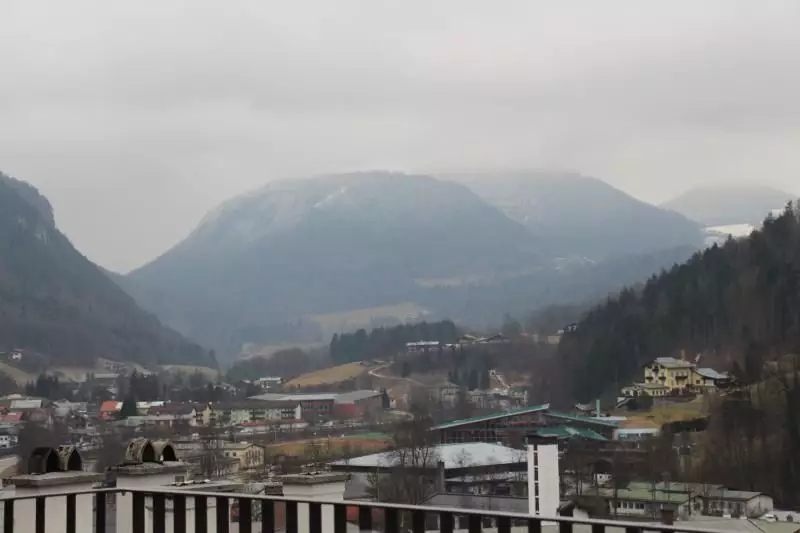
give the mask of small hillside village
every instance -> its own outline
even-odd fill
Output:
[[[242,400],[200,403],[165,401],[136,402],[133,413],[124,401],[110,400],[97,403],[77,403],[16,395],[0,399],[0,460],[4,497],[34,496],[57,485],[73,490],[109,485],[210,491],[224,486],[226,492],[312,498],[319,494],[350,501],[401,501],[440,508],[496,510],[542,516],[564,516],[640,521],[646,524],[690,523],[708,529],[786,533],[800,531],[800,517],[788,510],[779,510],[770,495],[692,479],[670,479],[650,469],[653,443],[669,434],[668,453],[690,461],[692,434],[704,427],[704,419],[660,424],[627,409],[631,400],[646,396],[661,404],[717,394],[731,385],[727,375],[679,358],[658,358],[642,368],[642,380],[622,389],[617,405],[577,405],[567,410],[554,409],[550,404],[528,405],[527,389],[508,387],[502,374],[492,370],[493,390],[470,390],[466,398],[480,414],[428,424],[426,414],[398,410],[398,401],[383,390],[356,390],[326,393],[276,392],[279,378],[267,377],[253,381],[265,391]],[[65,428],[64,440],[51,448],[23,446],[24,424],[31,422],[50,428]],[[448,384],[427,388],[428,399],[454,403],[463,388]],[[105,457],[110,434],[125,438],[113,463]],[[409,343],[408,352],[440,349],[433,342]],[[413,499],[396,488],[406,484],[408,476],[417,488]],[[501,336],[471,342],[506,342]],[[236,503],[231,501],[230,516],[236,517]],[[276,514],[276,529],[284,518]],[[406,453],[413,448],[426,453]]]

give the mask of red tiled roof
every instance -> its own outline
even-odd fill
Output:
[[[0,417],[0,421],[5,422],[18,422],[22,421],[23,416],[23,412],[10,412]]]
[[[117,401],[105,401],[101,404],[100,411],[103,412],[116,412],[118,403]]]

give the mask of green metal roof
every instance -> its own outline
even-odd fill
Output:
[[[554,411],[548,411],[547,416],[549,417],[572,421],[593,424],[606,427],[616,428],[619,424],[615,422],[606,421],[601,418],[579,415],[575,415]]]
[[[555,427],[545,427],[537,429],[533,433],[542,437],[571,438],[577,437],[600,441],[607,441],[608,439],[596,432],[590,429],[567,426],[557,426]]]
[[[508,417],[534,413],[548,410],[550,403],[537,406],[528,407],[515,410],[474,417],[460,420],[451,421],[431,428],[430,431],[435,431],[454,428],[461,426],[500,419]]]

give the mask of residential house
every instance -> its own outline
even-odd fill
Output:
[[[0,430],[0,449],[5,449],[12,448],[16,446],[18,441],[17,434],[9,430]]]
[[[459,386],[449,381],[447,381],[438,386],[433,386],[428,388],[428,397],[433,403],[437,405],[452,406],[456,404],[460,390]]]
[[[99,415],[102,420],[112,420],[116,418],[117,414],[122,408],[122,402],[114,400],[110,400],[108,401],[104,401],[100,406],[100,410]]]
[[[774,507],[773,498],[765,494],[758,492],[731,490],[724,487],[718,487],[712,490],[701,493],[700,497],[704,504],[703,510],[704,514],[713,516],[754,517],[759,517],[772,511]]]
[[[388,406],[388,398],[385,391],[371,390],[358,390],[337,395],[334,405],[334,413],[338,418],[355,419],[361,419],[367,416],[374,416],[383,411],[384,408]]]
[[[267,393],[251,397],[250,399],[271,402],[290,402],[296,405],[300,404],[302,419],[315,422],[320,421],[330,420],[334,413],[335,403],[339,394],[335,393],[303,394]]]
[[[610,513],[623,517],[658,519],[661,515],[663,509],[673,511],[677,517],[686,518],[693,515],[708,516],[722,516],[756,518],[773,511],[773,498],[762,493],[727,489],[723,485],[676,482],[659,482],[654,484],[643,482],[632,482],[619,489],[607,488],[599,489],[599,494],[608,501]]]
[[[160,425],[167,421],[170,427],[182,426],[191,427],[195,427],[197,420],[197,412],[194,405],[185,403],[168,403],[161,406],[155,406],[150,408],[147,413],[147,417],[159,417],[151,420],[157,420]]]
[[[289,401],[269,401],[248,400],[236,402],[223,402],[212,406],[216,414],[216,420],[219,425],[226,426],[232,426],[253,423],[265,423],[297,420],[302,417],[302,409],[299,402]]]
[[[728,383],[730,379],[728,375],[709,368],[698,368],[695,363],[681,359],[670,357],[658,358],[643,367],[644,381],[622,389],[622,396],[636,396],[644,394],[651,396],[662,396],[695,392],[707,393],[715,391]]]
[[[263,468],[265,459],[265,447],[253,443],[245,442],[232,443],[227,442],[223,445],[222,452],[226,458],[235,460],[239,463],[235,468],[237,471]]]
[[[415,342],[410,342],[406,343],[406,351],[410,354],[431,352],[438,351],[442,348],[442,343],[438,341],[419,341]]]
[[[644,383],[649,384],[656,384],[666,387],[671,394],[688,392],[691,387],[694,374],[695,365],[691,362],[671,357],[658,358],[644,366]]]
[[[722,373],[710,368],[696,368],[693,378],[694,382],[694,387],[705,391],[712,392],[729,384],[731,380],[729,375],[726,373]]]

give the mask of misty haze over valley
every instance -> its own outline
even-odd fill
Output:
[[[467,328],[498,328],[506,316],[521,318],[554,305],[588,306],[684,261],[705,247],[744,237],[798,196],[798,68],[797,5],[777,2],[768,6],[710,1],[701,10],[682,2],[646,7],[636,2],[550,4],[511,2],[500,7],[478,2],[405,3],[402,7],[348,0],[312,7],[248,1],[223,13],[211,2],[166,2],[156,18],[147,6],[83,2],[42,6],[16,1],[0,6],[0,18],[10,22],[0,38],[4,80],[0,92],[0,155],[8,255],[0,261],[1,305],[10,310],[30,299],[30,310],[9,322],[5,344],[32,343],[45,352],[64,342],[70,358],[118,357],[151,364],[182,360],[225,365],[255,345],[327,344],[334,333],[410,321],[450,319]],[[43,342],[37,332],[54,329],[53,340]],[[70,327],[59,325],[61,316],[81,322]],[[28,260],[12,252],[22,246],[29,250]],[[34,259],[42,270],[25,268]]]

